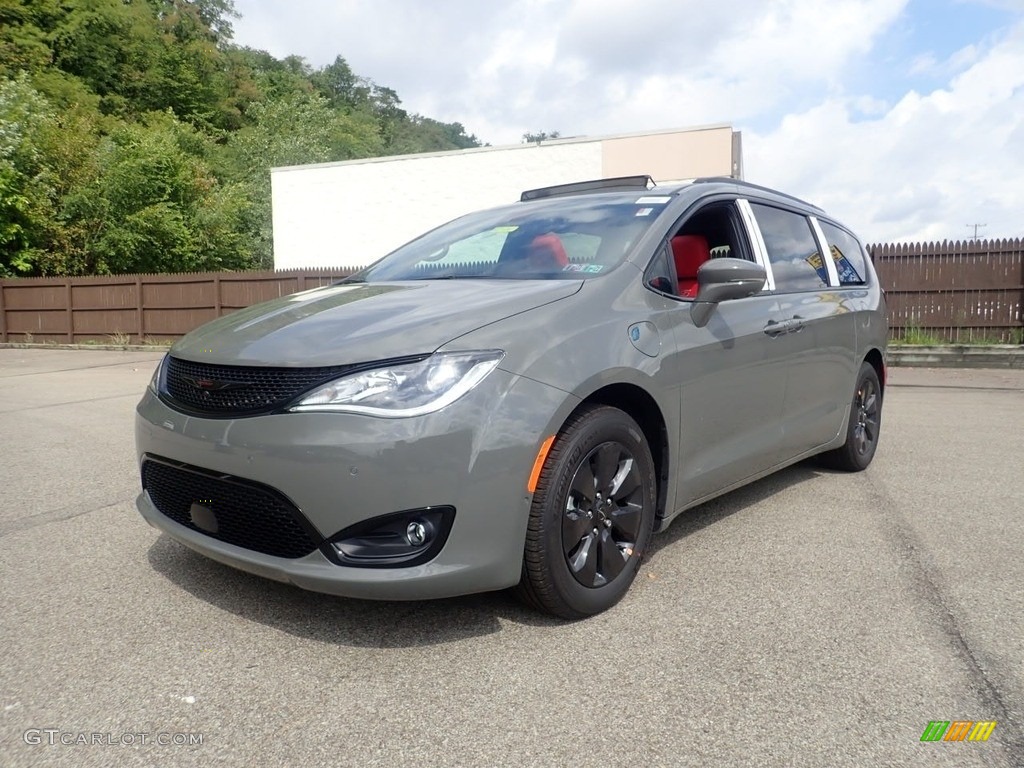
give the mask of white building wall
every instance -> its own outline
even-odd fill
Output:
[[[499,149],[486,148],[456,152],[274,169],[271,174],[273,207],[274,259],[276,269],[323,267],[359,267],[367,265],[420,234],[448,220],[479,209],[514,203],[523,190],[602,177],[602,145],[600,140],[559,144],[525,145]]]

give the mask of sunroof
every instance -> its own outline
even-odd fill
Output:
[[[522,202],[550,197],[578,194],[605,189],[648,189],[655,184],[653,180],[649,175],[630,176],[592,180],[539,188],[522,192],[520,200]]]

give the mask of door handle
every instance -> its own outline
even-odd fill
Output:
[[[796,314],[793,318],[783,321],[779,321],[769,320],[763,330],[765,334],[773,338],[782,335],[790,333],[796,333],[804,329],[804,318]]]

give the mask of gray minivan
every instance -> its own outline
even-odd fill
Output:
[[[724,177],[656,187],[645,176],[531,189],[515,204],[464,216],[429,232],[341,282],[233,312],[186,335],[164,357],[137,409],[136,438],[143,488],[136,505],[147,522],[200,553],[232,566],[307,589],[357,598],[426,599],[514,587],[528,603],[560,617],[579,618],[610,608],[629,590],[653,535],[690,507],[813,455],[850,472],[867,468],[878,444],[888,335],[883,293],[862,243],[847,228],[815,206],[762,187]]]

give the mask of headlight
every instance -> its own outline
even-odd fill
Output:
[[[159,388],[160,378],[169,354],[165,354],[156,367],[149,383],[149,389],[157,395],[159,392]]]
[[[364,371],[339,378],[305,396],[289,410],[296,411],[329,411],[357,413],[389,418],[417,416],[436,411],[454,402],[474,388],[495,368],[504,355],[499,349],[475,352],[437,353],[421,361]]]

